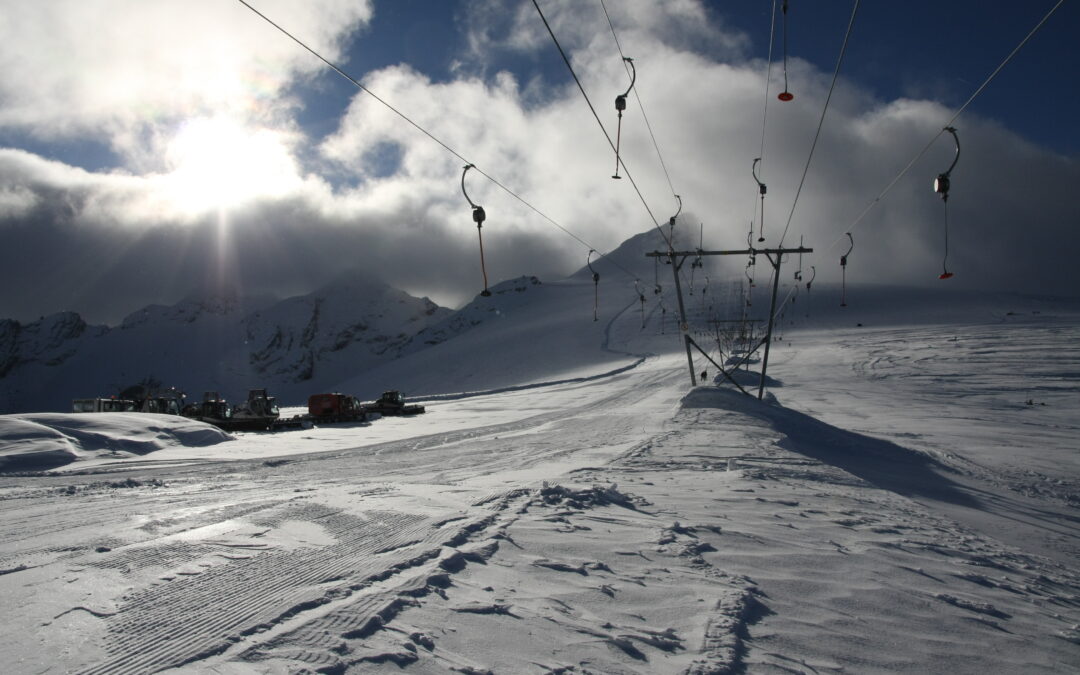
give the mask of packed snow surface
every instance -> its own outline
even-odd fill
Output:
[[[707,383],[691,388],[681,337],[652,307],[643,317],[633,296],[607,301],[595,326],[591,316],[592,284],[571,281],[537,295],[549,314],[543,322],[510,305],[470,339],[468,332],[397,361],[398,376],[426,394],[426,415],[281,432],[221,434],[196,423],[133,415],[24,415],[0,417],[0,447],[21,458],[17,473],[0,476],[0,589],[5,605],[0,660],[13,673],[314,673],[1060,673],[1080,670],[1080,317],[1074,305],[1012,299],[932,309],[933,319],[910,320],[912,305],[852,304],[843,314],[819,301],[816,323],[790,327],[773,347],[764,401],[716,381],[716,367],[697,356],[694,371],[708,371]],[[573,324],[551,299],[560,287],[592,340],[553,335]],[[439,353],[449,373],[471,373],[465,386],[449,378],[438,388]],[[738,380],[756,395],[757,373],[742,373]],[[517,363],[516,383],[504,374]]]

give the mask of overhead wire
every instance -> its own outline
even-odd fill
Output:
[[[830,243],[829,248],[833,247],[858,226],[866,216],[891,190],[930,149],[941,135],[945,133],[1016,55],[1046,23],[1054,13],[1058,10],[1065,0],[1058,0],[1042,18],[991,73],[933,136],[928,142],[863,210],[847,228]]]
[[[960,116],[996,77],[1002,70],[1031,39],[1060,7],[1066,0],[1059,0],[1055,4],[970,96],[955,112],[943,126],[933,136],[927,143],[862,211],[844,231],[849,232],[859,225],[866,216],[872,210],[929,150],[937,140]],[[839,234],[829,247],[833,246],[842,239],[843,234]]]
[[[668,184],[673,195],[677,194],[672,182],[671,178],[659,146],[637,89],[635,87],[634,93],[650,136]],[[620,55],[623,60],[624,69],[626,69],[628,74],[631,73],[626,63],[627,58],[623,52],[622,47],[607,9],[604,0],[600,0],[600,2]]]
[[[575,234],[541,211],[517,193],[477,166],[445,142],[430,132],[403,112],[379,96],[348,73],[263,13],[244,0],[237,0],[238,2],[321,61],[332,70],[378,102],[461,161],[473,165],[474,170],[529,209],[585,247],[596,251],[599,257],[603,258],[630,277],[636,279],[636,276],[613,259],[608,259],[607,255],[599,252],[595,247]]]
[[[576,73],[565,51],[555,35],[551,26],[536,0],[531,0],[577,86],[613,151],[616,147]],[[619,162],[643,205],[652,220],[654,225],[670,248],[672,242],[664,233],[659,222],[653,213],[640,189],[621,156]]]
[[[770,25],[770,35],[765,82],[765,89],[762,118],[760,146],[759,151],[758,158],[761,168],[761,175],[764,179],[765,151],[765,145],[767,122],[767,116],[771,79],[772,59],[775,35],[775,29],[776,7],[777,0],[773,0],[772,11]],[[754,199],[754,213],[756,218],[758,211],[758,200]]]
[[[804,170],[797,189],[787,221],[779,242],[780,247],[784,246],[783,242],[789,230],[811,163],[821,132],[826,115],[838,78],[840,70],[846,51],[860,4],[860,0],[855,0],[845,35],[838,58],[828,93],[826,98]]]

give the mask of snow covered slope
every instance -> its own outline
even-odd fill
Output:
[[[604,270],[598,290],[584,274],[554,284],[512,279],[452,317],[438,317],[399,347],[401,358],[341,382],[357,390],[390,384],[429,395],[426,415],[274,433],[239,433],[215,443],[160,431],[156,417],[133,429],[140,416],[0,416],[9,442],[46,450],[80,437],[81,455],[47,472],[0,475],[0,595],[20,611],[3,613],[0,658],[11,672],[631,673],[843,672],[1058,673],[1080,669],[1080,319],[1075,302],[1013,296],[934,295],[853,286],[842,309],[836,289],[816,286],[785,312],[783,338],[773,346],[764,402],[717,384],[715,368],[695,352],[693,371],[709,370],[708,385],[691,388],[669,283],[641,309],[632,278]],[[708,295],[693,295],[693,315],[728,316],[744,308],[718,289],[717,273]],[[303,330],[281,334],[282,355],[301,354],[284,346],[305,343]],[[710,326],[694,316],[690,330],[708,349]],[[82,422],[102,425],[91,441],[72,427]],[[309,320],[319,302],[293,308]],[[28,420],[56,430],[26,433]]]

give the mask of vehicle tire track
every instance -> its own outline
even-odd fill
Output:
[[[116,614],[106,619],[108,634],[104,645],[108,658],[83,673],[145,673],[186,664],[223,652],[242,638],[262,632],[299,613],[338,599],[438,555],[440,548],[489,521],[494,516],[463,521],[459,528],[438,527],[446,520],[395,512],[368,512],[361,517],[314,504],[285,509],[259,519],[262,525],[295,520],[317,522],[338,540],[332,545],[288,551],[264,551],[248,559],[227,561],[196,576],[179,578],[167,584],[145,587],[122,600]]]

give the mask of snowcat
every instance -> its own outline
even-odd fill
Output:
[[[203,401],[199,403],[193,403],[185,406],[182,412],[183,416],[214,425],[227,430],[232,426],[232,411],[225,399],[215,391],[204,392]]]
[[[339,393],[313,394],[308,398],[308,406],[309,416],[312,421],[325,423],[330,422],[364,421],[367,416],[364,406],[356,397]]]
[[[406,405],[404,395],[398,391],[391,390],[383,393],[381,397],[372,403],[364,405],[364,409],[369,412],[376,412],[386,416],[401,415],[412,415],[424,413],[426,409],[421,405]]]
[[[140,401],[135,402],[135,412],[175,415],[180,415],[184,405],[185,394],[176,388],[169,389],[148,394]]]
[[[234,406],[232,410],[232,421],[229,428],[239,430],[266,430],[271,428],[279,418],[279,411],[275,398],[268,395],[267,389],[249,389],[248,400]]]
[[[86,413],[91,412],[95,413],[106,412],[133,412],[136,408],[135,402],[131,400],[111,398],[89,398],[85,399],[74,399],[72,402],[72,413]]]

